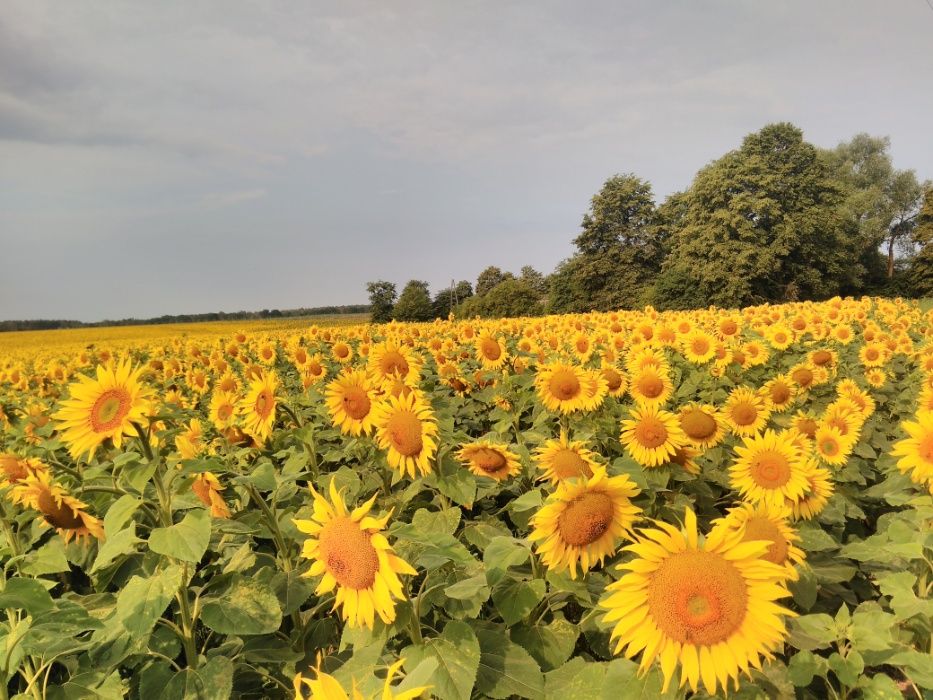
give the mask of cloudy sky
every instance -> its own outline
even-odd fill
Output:
[[[933,9],[923,0],[848,0],[772,2],[479,2],[346,1],[317,3],[186,0],[174,2],[0,0],[0,318],[104,318],[366,302],[365,281],[427,279],[434,291],[454,278],[473,279],[488,263],[516,271],[527,263],[547,273],[569,253],[589,198],[612,173],[633,172],[651,181],[658,199],[688,186],[697,168],[740,144],[743,135],[773,121],[792,120],[816,144],[829,147],[859,132],[890,136],[895,165],[933,178]]]

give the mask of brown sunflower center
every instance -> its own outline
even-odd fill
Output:
[[[578,396],[581,391],[581,385],[577,376],[571,369],[561,368],[554,371],[551,376],[548,385],[549,390],[552,395],[559,400],[565,401],[570,400]]]
[[[812,383],[814,378],[811,370],[805,367],[801,367],[794,370],[791,375],[793,380],[801,387],[809,387]]]
[[[264,389],[259,392],[256,398],[254,404],[255,413],[262,419],[267,418],[271,412],[274,406],[274,398],[271,391]]]
[[[758,410],[753,404],[747,401],[742,401],[731,407],[731,415],[733,420],[737,425],[742,426],[752,425],[756,420],[758,416]]]
[[[720,330],[724,336],[725,335],[730,336],[735,334],[738,330],[738,326],[736,322],[732,320],[727,320],[720,323]]]
[[[402,455],[408,457],[418,455],[422,450],[423,445],[422,436],[422,423],[415,414],[406,410],[401,410],[395,412],[390,418],[386,427],[387,434],[394,449]]]
[[[227,403],[219,406],[217,413],[218,419],[222,421],[225,421],[229,419],[233,412],[234,408],[232,404]]]
[[[362,388],[358,386],[352,386],[345,389],[342,400],[344,410],[353,420],[361,420],[369,414],[371,407],[371,402],[367,392]]]
[[[383,355],[380,361],[380,368],[383,374],[387,376],[397,374],[402,377],[406,376],[409,370],[409,364],[403,355],[399,352],[394,350],[390,350]]]
[[[473,463],[480,469],[485,472],[492,474],[500,472],[507,467],[507,459],[502,453],[495,449],[487,447],[481,447],[471,451],[470,458]]]
[[[726,640],[737,631],[746,617],[748,600],[747,587],[741,574],[735,566],[718,554],[688,550],[673,555],[662,563],[652,576],[648,591],[648,607],[650,616],[658,627],[670,638],[680,643],[710,646]]]
[[[592,471],[588,463],[581,457],[577,451],[570,448],[562,448],[555,453],[552,459],[552,469],[556,476],[561,480],[583,476],[588,478],[592,476]]]
[[[704,338],[694,338],[691,343],[691,348],[694,354],[699,355],[705,355],[710,349],[710,344],[708,340]]]
[[[668,430],[662,421],[657,417],[646,415],[639,420],[634,429],[634,434],[637,441],[644,447],[649,449],[656,448],[664,444],[668,438]]]
[[[131,400],[128,392],[121,388],[113,388],[105,391],[97,398],[90,412],[90,421],[92,430],[98,433],[110,431],[119,426],[125,416],[129,413]]]
[[[797,422],[796,426],[799,431],[811,438],[813,438],[818,426],[816,420],[811,418],[802,418]]]
[[[335,517],[323,527],[320,534],[319,545],[320,558],[326,566],[328,571],[341,586],[357,590],[366,589],[373,585],[379,566],[379,561],[377,553],[371,542],[371,534],[360,529],[359,525],[348,517]]]
[[[339,343],[335,345],[333,350],[335,357],[342,359],[346,358],[349,354],[349,347],[343,343]]]
[[[657,375],[653,373],[647,373],[640,376],[637,383],[639,391],[642,395],[648,398],[656,398],[663,392],[664,386],[662,379]]]
[[[3,453],[0,457],[0,473],[11,483],[16,483],[28,475],[27,469],[17,456]]]
[[[872,360],[872,361],[878,359],[879,355],[879,351],[875,348],[871,347],[867,349],[865,354],[867,359]]]
[[[755,483],[762,487],[771,489],[781,487],[787,483],[791,474],[790,464],[786,456],[776,451],[764,450],[756,456],[751,465],[751,476]]]
[[[770,392],[770,396],[773,403],[777,405],[781,405],[787,402],[790,398],[791,393],[789,387],[782,383],[776,383],[772,385]]]
[[[501,355],[501,349],[498,342],[491,338],[483,338],[480,343],[480,349],[484,358],[490,361],[495,361],[499,359]]]
[[[622,377],[614,368],[603,368],[601,373],[607,384],[608,392],[616,392],[622,385]]]
[[[612,499],[607,494],[600,492],[587,492],[578,497],[568,504],[558,519],[558,527],[562,540],[572,546],[582,547],[591,544],[600,538],[609,528],[612,522],[614,513]]]
[[[933,433],[927,433],[920,438],[918,445],[918,454],[921,459],[929,463],[933,464]]]
[[[319,361],[313,360],[309,362],[306,372],[312,376],[320,376],[323,372],[323,368]]]
[[[692,439],[697,440],[704,440],[714,435],[717,429],[717,425],[715,419],[703,410],[699,409],[693,409],[682,415],[680,420],[682,428],[687,435]]]
[[[63,530],[72,530],[84,527],[84,521],[63,501],[59,503],[47,489],[42,489],[38,495],[37,500],[37,508],[43,515],[45,519],[50,525]]]
[[[778,527],[770,520],[763,516],[758,515],[749,517],[745,525],[745,534],[742,541],[749,541],[762,540],[772,542],[763,558],[768,561],[780,565],[786,561],[789,553],[789,543]]]
[[[840,450],[840,446],[837,440],[831,436],[825,436],[820,442],[820,450],[825,456],[832,457],[836,456]]]

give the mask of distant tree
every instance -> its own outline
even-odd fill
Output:
[[[663,257],[663,249],[654,226],[655,208],[650,184],[631,174],[610,177],[598,193],[592,198],[589,211],[584,215],[581,234],[574,240],[578,250],[573,265],[575,279],[573,283],[579,287],[579,296],[586,298],[585,307],[603,311],[620,308],[633,308],[643,304],[648,290],[661,265]]]
[[[514,277],[505,280],[490,290],[484,296],[475,296],[459,306],[456,312],[458,317],[467,318],[474,316],[489,318],[518,317],[538,315],[544,312],[538,293],[525,282]]]
[[[467,280],[463,280],[456,284],[452,291],[450,287],[440,290],[435,296],[432,305],[435,318],[446,319],[454,305],[465,301],[473,295],[472,285]]]
[[[683,213],[671,240],[671,250],[652,296],[658,305],[703,307],[712,304],[728,308],[767,302],[825,298],[857,286],[865,270],[858,264],[861,247],[850,242],[838,207],[845,194],[826,159],[812,145],[804,141],[801,130],[789,123],[778,123],[746,136],[741,147],[700,170],[685,197]]]
[[[381,280],[367,283],[367,291],[369,295],[371,311],[371,321],[374,323],[384,323],[390,321],[397,296],[396,285],[390,282]]]
[[[577,268],[580,256],[574,256],[561,262],[548,279],[548,313],[558,314],[563,313],[578,313],[588,310],[589,299],[579,283],[579,277]]]
[[[526,265],[521,268],[520,275],[518,279],[526,284],[537,293],[543,298],[548,292],[548,282],[544,275],[536,270],[531,265]]]
[[[912,296],[921,297],[933,296],[933,189],[928,183],[922,206],[916,217],[916,224],[913,231],[913,240],[920,248],[912,258],[906,275],[910,291]]]
[[[428,321],[433,318],[433,310],[427,282],[415,280],[411,280],[406,284],[393,309],[392,316],[393,320],[419,322]]]
[[[904,170],[895,172],[891,182],[890,197],[892,216],[886,233],[884,242],[887,248],[887,275],[889,279],[894,276],[896,249],[907,255],[913,252],[913,234],[924,199],[924,185],[929,186],[929,183],[918,183],[914,170]]]
[[[494,287],[507,279],[511,279],[515,276],[508,272],[504,272],[499,268],[495,266],[489,266],[479,274],[475,288],[475,295],[480,296],[485,294]]]

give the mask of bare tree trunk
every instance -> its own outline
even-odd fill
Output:
[[[888,252],[887,275],[888,279],[891,279],[893,277],[894,269],[894,252],[895,240],[893,236],[889,239],[888,246]]]

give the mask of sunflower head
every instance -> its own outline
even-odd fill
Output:
[[[769,430],[762,434],[745,437],[742,445],[735,448],[737,459],[730,469],[730,482],[733,488],[739,491],[744,499],[753,503],[765,502],[781,508],[787,499],[795,500],[803,496],[806,489],[806,481],[804,465],[805,458],[795,441],[793,430],[779,433]]]
[[[104,539],[104,533],[101,521],[86,512],[86,504],[71,496],[60,486],[52,481],[51,474],[45,470],[36,471],[22,479],[12,488],[10,497],[13,502],[40,512],[44,524],[55,528],[64,539],[66,543],[75,538],[79,539],[92,536],[98,539]]]
[[[457,454],[458,459],[465,464],[470,471],[478,476],[490,478],[499,482],[521,473],[520,457],[509,450],[507,445],[486,440],[482,440],[462,446]]]
[[[535,459],[538,466],[543,472],[539,478],[549,480],[551,484],[556,485],[564,480],[581,478],[588,479],[593,476],[594,470],[598,465],[594,453],[588,449],[583,441],[570,441],[566,431],[562,431],[559,440],[547,440],[544,445],[536,450]]]
[[[426,401],[417,390],[398,396],[389,396],[377,406],[375,420],[377,440],[381,448],[387,451],[387,458],[390,466],[403,474],[408,474],[413,480],[418,472],[424,476],[432,471],[431,462],[436,452],[437,424],[432,411]]]
[[[621,441],[636,462],[646,467],[655,467],[664,465],[688,442],[676,415],[659,408],[654,404],[632,407],[629,419],[622,422]]]

